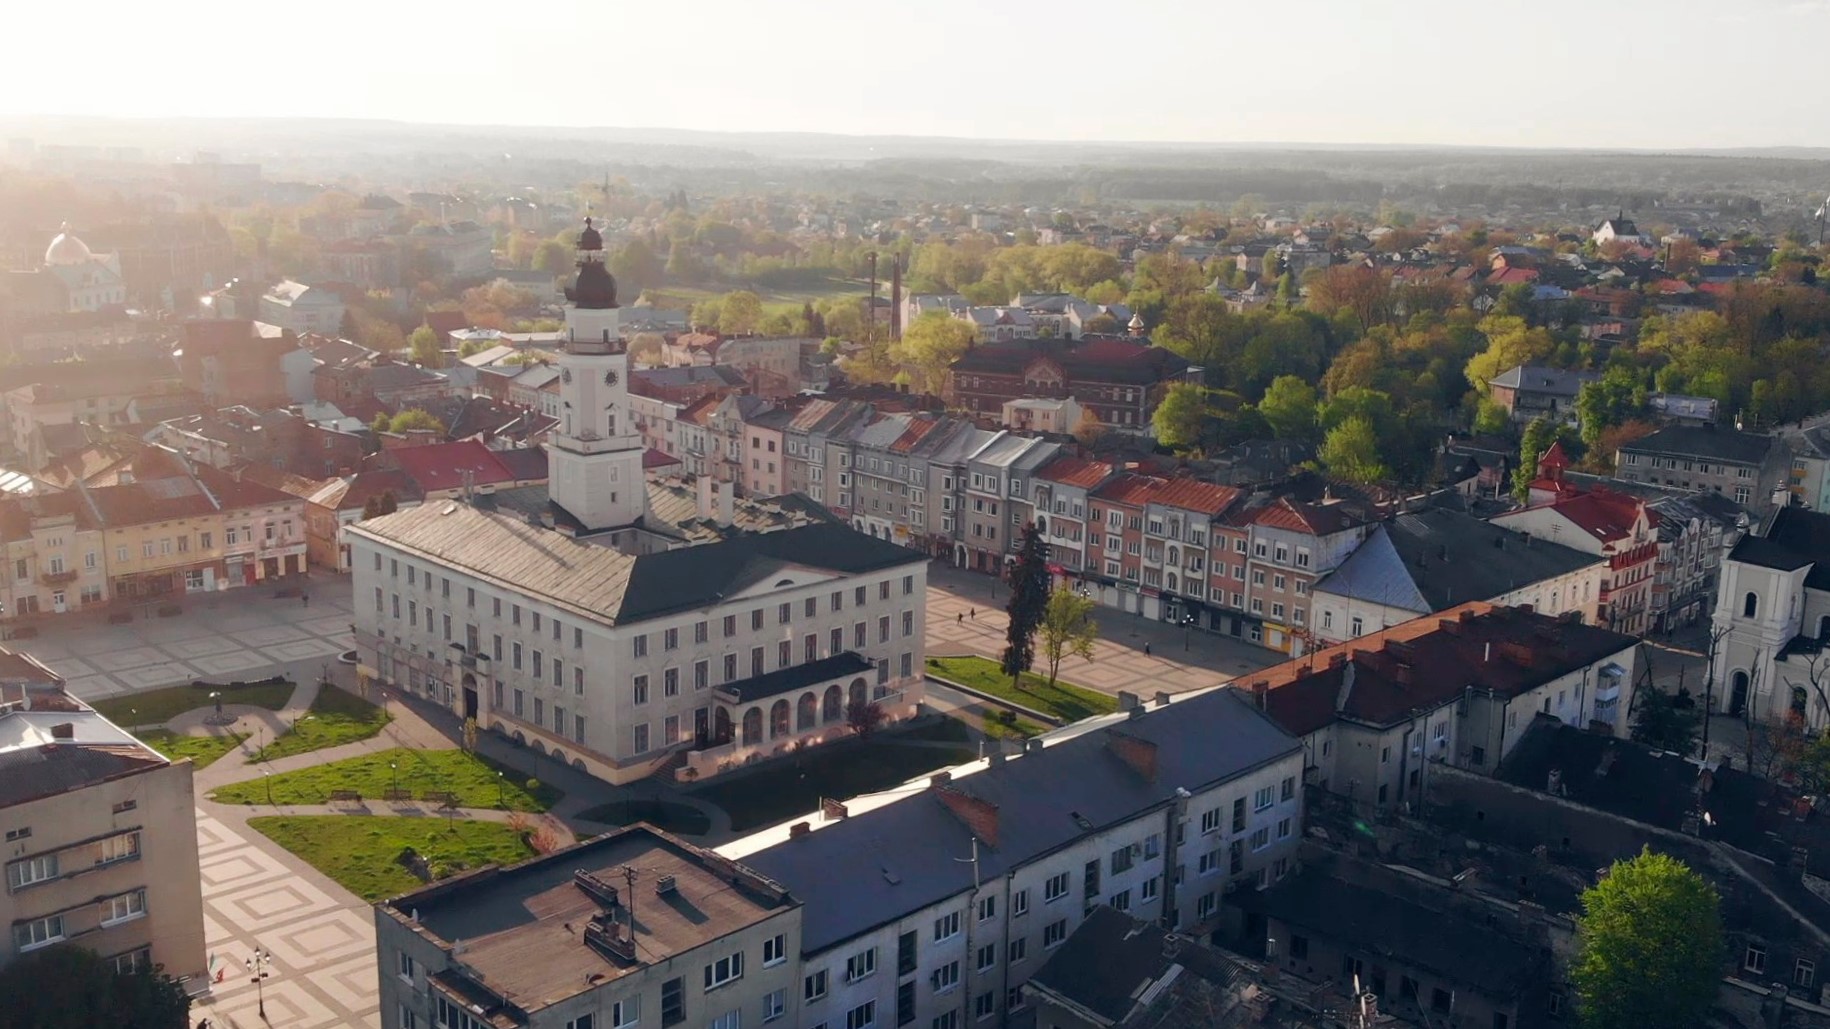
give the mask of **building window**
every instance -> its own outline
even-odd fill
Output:
[[[704,966],[704,988],[709,991],[739,978],[743,975],[743,954],[738,952],[710,963]]]
[[[1026,888],[1012,893],[1011,910],[1012,917],[1026,915],[1029,909],[1028,892]]]
[[[960,969],[959,962],[955,960],[939,967],[932,973],[931,980],[935,992],[942,993],[949,991],[957,987],[959,983]]]
[[[1767,953],[1763,944],[1749,944],[1746,948],[1743,964],[1744,970],[1756,974],[1763,974],[1766,968],[1767,958]]]
[[[7,866],[9,890],[17,890],[26,886],[52,879],[57,877],[59,868],[58,859],[55,853],[16,861]]]
[[[1045,927],[1043,935],[1043,944],[1045,948],[1052,948],[1059,945],[1066,940],[1067,932],[1067,920],[1063,918],[1051,923]]]
[[[845,981],[849,983],[858,981],[875,973],[877,965],[876,947],[872,947],[857,953],[849,957],[846,962]]]
[[[661,1020],[663,1026],[671,1026],[684,1021],[684,979],[677,977],[663,982],[661,994]]]
[[[785,961],[785,936],[780,933],[764,941],[763,948],[763,967],[771,967]]]
[[[943,941],[959,934],[961,930],[961,914],[957,912],[952,912],[934,921],[933,938],[935,942]]]
[[[778,989],[771,992],[764,997],[762,1007],[762,1022],[771,1022],[782,1017],[785,1011],[785,989]]]
[[[1794,985],[1808,988],[1815,985],[1815,962],[1805,959],[1798,959],[1795,963],[1792,979]]]
[[[1069,873],[1063,872],[1051,877],[1045,882],[1044,893],[1045,902],[1052,902],[1066,895],[1068,891],[1069,881]]]
[[[1008,949],[1008,963],[1013,965],[1025,960],[1027,939],[1020,938],[1010,942]]]
[[[804,977],[803,1001],[810,1002],[824,998],[828,991],[828,972],[822,969]]]
[[[875,1024],[875,1006],[874,1001],[867,1001],[848,1012],[846,1018],[846,1029],[867,1029]]]
[[[1744,618],[1754,618],[1757,616],[1758,604],[1758,598],[1756,593],[1750,591],[1745,594],[1742,605]]]
[[[53,915],[14,925],[15,949],[21,953],[47,946],[64,938],[63,920],[61,915]]]

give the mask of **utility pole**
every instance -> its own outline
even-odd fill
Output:
[[[875,301],[877,297],[877,269],[878,255],[876,251],[868,253],[869,281],[869,300],[866,314],[867,344],[874,345],[875,329]]]

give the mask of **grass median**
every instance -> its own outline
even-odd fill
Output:
[[[975,656],[927,658],[926,664],[930,673],[1000,699],[1070,722],[1117,711],[1117,701],[1115,697],[1058,680],[1051,686],[1044,676],[1027,672],[1022,674],[1019,688],[995,661]]]
[[[217,788],[211,796],[218,802],[239,804],[314,805],[329,803],[336,792],[355,792],[363,801],[384,801],[391,790],[400,789],[418,800],[435,793],[451,793],[458,807],[489,808],[535,812],[545,811],[563,795],[559,790],[465,751],[396,748],[284,773],[261,776]]]
[[[245,685],[241,687],[180,685],[114,697],[95,702],[92,706],[109,720],[123,726],[158,725],[188,711],[215,706],[211,693],[220,693],[224,705],[245,705],[274,710],[282,709],[294,691],[294,683],[282,682]]]
[[[243,734],[227,733],[216,735],[177,735],[165,730],[148,730],[136,734],[137,738],[171,760],[190,758],[197,769],[206,767],[235,748],[247,737]]]
[[[532,856],[534,852],[518,829],[503,823],[390,816],[324,815],[316,816],[264,816],[249,819],[249,825],[363,899],[372,902],[416,888],[423,883],[399,861],[408,848],[426,860],[435,879],[491,863],[510,864]]]
[[[306,714],[281,736],[258,751],[252,760],[268,761],[372,738],[390,721],[391,716],[381,707],[328,684],[322,686]]]

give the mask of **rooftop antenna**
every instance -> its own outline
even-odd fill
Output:
[[[636,912],[635,905],[636,895],[635,884],[637,876],[637,870],[631,865],[624,865],[621,870],[627,887],[625,895],[629,921],[630,939],[632,951],[635,944],[636,932]]]

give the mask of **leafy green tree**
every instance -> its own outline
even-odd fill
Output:
[[[1259,412],[1270,425],[1275,436],[1280,439],[1308,440],[1313,438],[1316,430],[1317,394],[1315,387],[1297,375],[1283,375],[1273,381],[1258,405]]]
[[[1479,400],[1473,424],[1474,432],[1489,435],[1499,435],[1507,433],[1511,426],[1510,415],[1502,405],[1488,397],[1484,397]]]
[[[938,394],[945,381],[946,372],[972,344],[974,332],[972,324],[939,311],[929,311],[905,328],[902,339],[892,346],[892,358],[910,368],[921,392]]]
[[[412,359],[423,367],[434,369],[442,368],[443,356],[439,334],[429,326],[422,325],[414,330],[408,339]]]
[[[1388,477],[1389,472],[1381,457],[1378,436],[1371,422],[1364,416],[1355,415],[1341,422],[1328,432],[1318,453],[1319,460],[1330,474],[1351,482],[1367,483],[1380,481]]]
[[[1389,438],[1398,428],[1398,416],[1391,395],[1378,390],[1355,387],[1341,390],[1322,401],[1317,410],[1317,419],[1321,430],[1326,433],[1352,418],[1361,418],[1367,421],[1378,438]]]
[[[1646,413],[1647,392],[1639,374],[1630,368],[1616,365],[1608,369],[1601,379],[1584,384],[1579,391],[1576,403],[1580,424],[1581,439],[1592,448],[1608,429],[1641,417]]]
[[[1280,276],[1282,269],[1282,258],[1276,250],[1268,250],[1261,259],[1260,272],[1261,280],[1268,284]]]
[[[419,408],[409,408],[395,414],[389,421],[388,431],[398,434],[414,430],[429,430],[442,435],[446,430],[444,423],[431,413]]]
[[[565,272],[573,260],[573,248],[565,243],[555,240],[547,240],[540,243],[533,251],[531,263],[533,269],[557,275]]]
[[[1530,327],[1522,318],[1491,316],[1481,322],[1480,329],[1487,337],[1487,346],[1468,362],[1465,373],[1471,387],[1479,393],[1487,394],[1489,381],[1512,367],[1542,362],[1557,351],[1557,342],[1546,329]]]
[[[632,240],[614,254],[609,263],[610,271],[618,281],[619,295],[630,297],[638,296],[643,288],[662,286],[664,279],[664,263],[644,239],[639,237]]]
[[[1582,894],[1583,911],[1578,917],[1578,952],[1569,971],[1584,1029],[1638,1029],[1655,1025],[1664,1029],[1688,1029],[1706,1024],[1717,993],[1725,954],[1717,891],[1696,872],[1676,858],[1644,849],[1637,857],[1613,863],[1604,879]]]
[[[1093,617],[1095,604],[1090,596],[1084,596],[1070,589],[1060,588],[1050,593],[1039,629],[1043,656],[1048,664],[1048,682],[1051,687],[1055,684],[1061,662],[1068,654],[1091,661],[1099,629]]]
[[[1207,390],[1199,384],[1180,382],[1171,385],[1153,415],[1153,426],[1158,441],[1163,445],[1175,450],[1189,449],[1199,443],[1204,422],[1208,415]]]
[[[1020,684],[1020,674],[1030,669],[1035,658],[1035,637],[1043,622],[1049,601],[1050,575],[1047,565],[1047,547],[1034,522],[1029,522],[1023,529],[1014,561],[1009,567],[1007,581],[1009,588],[1007,643],[1000,661],[1003,672],[1011,676],[1014,684]]]
[[[717,323],[719,332],[725,335],[738,335],[755,332],[763,319],[764,313],[760,299],[755,293],[747,290],[739,290],[727,294],[722,298]]]
[[[101,1025],[126,1029],[186,1029],[190,1002],[181,985],[163,972],[149,969],[125,973],[116,972],[111,962],[88,949],[68,942],[23,954],[0,970],[0,996],[7,999],[0,1007],[0,1029],[92,1029]]]
[[[1688,756],[1696,749],[1702,716],[1689,690],[1681,687],[1675,695],[1653,688],[1636,690],[1634,699],[1635,713],[1629,736],[1634,740],[1657,749]]]

